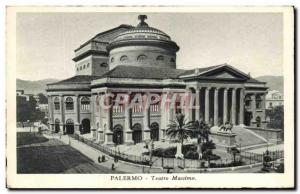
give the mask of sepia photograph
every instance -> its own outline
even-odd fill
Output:
[[[7,58],[7,144],[7,187],[12,188],[238,188],[294,188],[294,182],[294,49],[294,7],[280,7],[93,7],[41,7],[37,9],[30,7],[7,7]]]

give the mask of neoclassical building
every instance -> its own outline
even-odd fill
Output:
[[[109,145],[138,143],[148,139],[161,140],[165,138],[165,130],[177,112],[183,112],[188,120],[198,120],[202,119],[213,125],[219,125],[228,121],[236,125],[243,124],[247,126],[263,127],[265,123],[265,99],[267,88],[264,82],[260,82],[228,64],[224,64],[187,70],[176,68],[176,54],[179,50],[179,46],[165,33],[148,25],[145,21],[146,15],[139,15],[140,22],[136,27],[128,25],[122,25],[107,31],[99,33],[76,49],[74,59],[76,72],[76,76],[54,83],[48,84],[47,89],[49,104],[49,123],[53,132],[70,133],[78,132],[85,133],[90,133],[97,142]],[[144,96],[154,93],[172,98],[173,94],[191,94],[195,95],[194,107],[184,110],[176,103],[172,106],[163,109],[160,101],[155,104],[151,104],[149,108],[144,108],[140,106],[129,107],[128,103],[115,105],[115,97],[107,98],[112,107],[105,110],[99,106],[99,98],[109,93],[113,94],[120,93],[132,95],[137,94]]]

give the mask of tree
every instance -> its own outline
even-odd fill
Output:
[[[203,151],[203,144],[209,141],[209,134],[211,133],[210,130],[210,126],[203,121],[202,120],[200,121],[195,121],[194,124],[194,133],[197,138],[197,151],[199,154],[199,159],[202,159],[203,154],[202,149]]]
[[[39,104],[48,104],[48,98],[42,93],[40,93],[38,94],[39,98]]]
[[[282,106],[278,106],[276,107],[275,107],[271,110],[266,113],[269,118],[270,116],[270,121],[267,126],[270,128],[280,129],[284,129],[284,107]]]
[[[194,132],[194,121],[186,122],[184,114],[178,113],[175,120],[170,122],[166,131],[167,136],[168,136],[172,139],[178,139],[177,150],[175,157],[178,158],[183,158],[182,149],[184,140],[185,140],[192,136]]]

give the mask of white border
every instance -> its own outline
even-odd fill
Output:
[[[9,187],[20,188],[94,188],[185,188],[189,187],[206,188],[238,188],[242,187],[255,188],[276,188],[289,187],[293,186],[294,158],[293,159],[294,147],[294,135],[293,131],[294,127],[294,93],[293,44],[293,10],[289,7],[172,7],[171,9],[167,7],[127,7],[125,12],[149,12],[224,12],[284,12],[284,75],[285,105],[285,128],[291,130],[285,130],[285,149],[286,159],[285,163],[286,171],[284,174],[190,174],[198,178],[199,182],[187,181],[154,181],[144,180],[140,182],[128,181],[121,181],[111,182],[109,175],[16,175],[16,150],[15,145],[16,141],[15,118],[15,93],[16,89],[15,78],[15,66],[16,62],[15,57],[15,15],[16,11],[26,11],[47,12],[51,11],[62,12],[69,12],[74,11],[78,12],[85,11],[108,11],[117,12],[124,11],[124,7],[116,7],[112,8],[106,7],[58,7],[54,9],[53,7],[16,7],[8,9],[7,16],[9,20],[7,23],[7,38],[8,42],[7,47],[8,54],[7,63],[7,129],[7,137],[8,141],[7,150],[8,175],[7,179]],[[147,178],[152,175],[142,175]],[[164,175],[168,177],[173,175]]]

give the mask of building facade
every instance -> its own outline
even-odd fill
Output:
[[[276,90],[270,90],[267,92],[266,99],[266,107],[264,108],[269,109],[273,109],[275,107],[279,106],[283,106],[283,94],[280,92]]]
[[[47,85],[47,89],[49,108],[49,120],[51,128],[54,132],[75,133],[73,132],[92,133],[95,140],[108,145],[119,144],[129,144],[138,143],[149,139],[162,140],[166,138],[165,133],[170,120],[173,120],[176,113],[181,112],[185,114],[187,120],[202,120],[213,125],[220,125],[228,121],[235,125],[243,124],[249,126],[258,126],[263,127],[265,123],[265,100],[267,88],[264,82],[260,82],[237,69],[227,64],[185,70],[176,68],[176,54],[179,50],[179,46],[165,33],[148,25],[145,21],[146,16],[141,15],[139,24],[135,27],[126,24],[98,34],[75,50],[75,60],[76,76]],[[158,101],[145,107],[138,105],[130,106],[129,102],[134,102],[137,95],[145,99],[154,94],[159,96]],[[193,96],[192,107],[183,108],[176,96]],[[128,95],[129,101],[122,103],[117,103],[116,94]],[[105,104],[113,105],[106,108],[101,107],[101,99],[105,99]],[[174,98],[175,103],[168,103]]]

